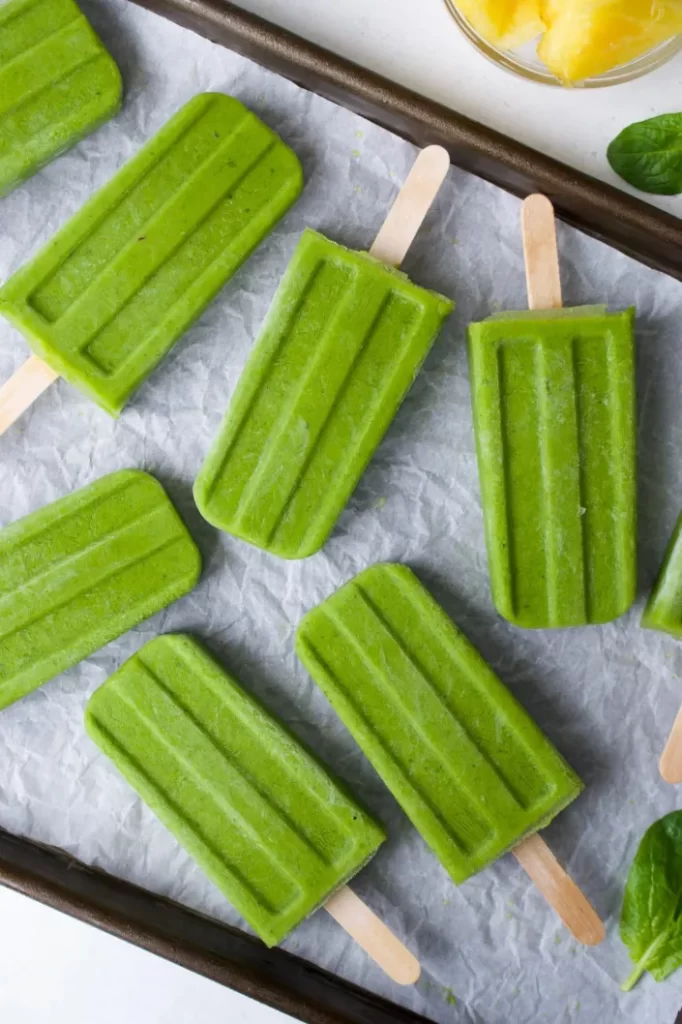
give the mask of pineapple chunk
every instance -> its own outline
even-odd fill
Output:
[[[542,12],[547,29],[538,49],[539,56],[558,78],[566,82],[577,82],[599,75],[630,62],[658,45],[682,32],[682,0],[542,0]]]
[[[457,6],[475,30],[485,39],[501,49],[513,49],[539,36],[544,29],[540,8],[541,0],[458,0]]]

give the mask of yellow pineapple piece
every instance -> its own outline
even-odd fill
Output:
[[[539,55],[551,71],[560,79],[567,82],[576,82],[599,75],[630,62],[658,45],[682,32],[682,0],[541,0],[542,13],[547,29],[538,48]]]
[[[512,49],[539,36],[544,28],[540,10],[541,0],[458,0],[457,6],[475,30],[485,39],[501,49]]]

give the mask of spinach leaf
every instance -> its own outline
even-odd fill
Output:
[[[629,950],[636,969],[621,988],[628,992],[647,970],[658,981],[662,981],[682,965],[682,811],[676,811],[655,822],[645,833],[634,860],[627,881],[620,925],[621,938]]]
[[[612,169],[627,182],[642,191],[662,195],[673,195],[682,193],[682,113],[673,113],[660,116],[630,125],[620,133],[608,147],[607,156]]]

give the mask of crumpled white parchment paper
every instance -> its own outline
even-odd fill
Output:
[[[657,759],[682,698],[682,643],[638,628],[641,607],[682,504],[682,390],[681,285],[571,230],[560,229],[566,303],[637,304],[639,315],[641,601],[629,616],[604,628],[535,633],[518,631],[496,617],[490,599],[472,428],[465,344],[465,325],[499,308],[523,308],[525,296],[517,200],[454,168],[404,267],[415,280],[456,298],[458,306],[323,552],[300,564],[280,561],[208,527],[192,504],[191,487],[300,232],[308,224],[348,246],[368,247],[416,154],[411,145],[233,54],[121,0],[88,0],[86,10],[122,68],[126,87],[125,107],[116,119],[0,202],[0,279],[6,279],[194,93],[211,88],[234,94],[261,115],[300,155],[308,182],[303,198],[114,422],[62,380],[0,442],[0,522],[5,524],[117,468],[137,466],[164,482],[205,555],[205,573],[195,592],[0,715],[0,826],[65,849],[81,859],[234,924],[242,921],[84,735],[82,720],[86,699],[123,661],[159,632],[186,630],[195,633],[347,780],[387,825],[391,839],[356,881],[356,888],[421,958],[425,974],[415,990],[394,987],[323,912],[301,925],[285,947],[438,1022],[672,1022],[682,1001],[682,972],[660,986],[647,977],[630,996],[620,995],[618,985],[630,968],[616,929],[627,869],[646,826],[681,803],[681,795],[658,778]],[[576,944],[512,858],[505,858],[457,889],[398,808],[293,654],[294,630],[303,613],[364,567],[379,560],[404,560],[416,570],[588,784],[585,794],[544,833],[548,842],[608,922],[608,939],[594,951]],[[0,325],[0,380],[6,379],[28,354],[26,343],[4,320]]]

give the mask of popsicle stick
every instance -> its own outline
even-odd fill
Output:
[[[450,164],[450,158],[446,150],[437,146],[430,146],[420,152],[412,168],[370,250],[370,255],[396,268],[402,263],[447,174]],[[421,966],[415,957],[374,913],[349,887],[345,886],[334,894],[325,905],[325,909],[383,970],[392,980],[401,985],[411,985],[416,983],[421,973]]]
[[[5,432],[59,376],[55,371],[38,357],[33,354],[0,389],[0,436]]]
[[[559,863],[542,838],[537,833],[518,845],[512,852],[531,879],[577,940],[586,945],[596,945],[603,941],[605,934],[605,926],[585,896]]]
[[[450,156],[444,148],[437,146],[429,146],[420,152],[407,178],[370,250],[370,255],[391,266],[398,267],[403,261],[446,176],[450,166]]]
[[[587,945],[597,945],[605,938],[605,926],[585,896],[559,863],[543,839],[536,833],[518,845],[512,852],[537,887],[577,940]],[[536,193],[525,200],[522,209],[522,229],[529,309],[534,310],[561,308],[563,303],[554,210],[549,198]]]
[[[370,250],[370,255],[396,268],[402,263],[447,174],[450,164],[449,154],[442,147],[431,146],[421,151]],[[383,970],[392,980],[401,985],[412,985],[420,978],[421,966],[414,956],[373,912],[349,887],[345,886],[334,894],[325,905],[325,909]]]
[[[420,152],[370,251],[377,259],[396,267],[401,264],[445,178],[450,165],[449,154],[442,147],[430,146]],[[0,390],[0,436],[8,429],[59,376],[35,355],[30,357]]]
[[[421,975],[421,966],[414,956],[373,912],[349,887],[345,886],[330,897],[324,908],[384,971],[396,983],[404,986],[415,984]]]
[[[549,199],[543,195],[535,194],[525,199],[522,209],[522,228],[529,308],[534,310],[562,308],[562,295],[554,209]]]
[[[682,782],[682,707],[676,718],[659,763],[659,768],[661,776],[665,781],[671,784],[677,784]]]

